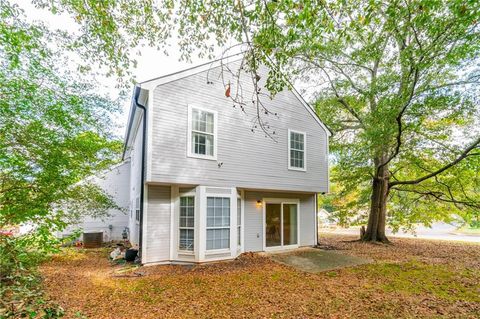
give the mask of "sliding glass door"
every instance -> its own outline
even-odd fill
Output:
[[[265,218],[266,222],[265,237],[267,247],[280,246],[282,245],[281,236],[281,204],[266,204],[266,213]]]
[[[298,245],[298,203],[283,202],[275,203],[267,202],[265,208],[265,245],[267,248],[272,247],[278,247]]]
[[[298,238],[297,211],[297,204],[282,204],[283,210],[283,245],[297,245],[298,243],[297,236]]]

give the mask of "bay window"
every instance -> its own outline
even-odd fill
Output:
[[[241,244],[241,224],[242,220],[241,211],[241,198],[237,198],[237,244],[240,248]]]
[[[195,201],[193,196],[185,196],[180,198],[179,236],[179,250],[192,251],[194,250],[194,201]]]
[[[225,249],[230,248],[230,197],[207,197],[207,212],[206,235],[206,250]]]

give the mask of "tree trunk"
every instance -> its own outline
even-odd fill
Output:
[[[362,241],[381,242],[388,243],[389,242],[385,234],[387,201],[389,190],[389,176],[388,165],[385,165],[377,170],[377,174],[372,180],[372,191],[368,223],[366,231],[362,235]],[[379,167],[379,160],[375,160],[376,167]]]

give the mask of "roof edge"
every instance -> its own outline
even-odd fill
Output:
[[[223,62],[227,63],[236,62],[242,58],[238,56],[244,55],[244,52],[240,52],[235,54],[224,57],[214,60],[166,75],[138,83],[137,86],[147,90],[151,90],[160,85],[190,76],[207,70],[222,64]],[[287,77],[282,74],[282,75],[290,87],[292,92],[317,122],[325,131],[328,137],[332,136],[333,134],[332,130],[326,125],[323,122],[315,111],[296,89]],[[267,57],[274,66],[277,67],[275,63],[268,57]],[[235,58],[230,61],[227,60],[233,58]]]
[[[137,85],[135,85],[133,91],[127,125],[125,134],[124,139],[124,145],[122,155],[122,161],[126,160],[125,159],[125,156],[130,139],[130,136],[132,128],[136,113],[137,113],[137,104],[139,103],[139,99],[143,98],[141,99],[145,100],[146,99],[145,95],[141,94],[146,91]]]
[[[228,60],[224,63],[229,63],[237,61],[241,59],[240,55],[244,55],[243,51],[235,54],[227,56],[190,67],[182,70],[151,79],[144,81],[138,83],[137,86],[147,89],[166,83],[179,79],[183,78],[187,76],[207,70],[210,68],[215,67],[221,64],[226,60]],[[227,59],[234,59],[230,61]]]

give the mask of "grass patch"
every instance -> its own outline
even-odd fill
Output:
[[[456,231],[456,233],[468,235],[480,235],[480,228],[472,228],[468,226],[464,226]]]
[[[480,271],[468,270],[458,271],[444,265],[437,265],[427,264],[416,261],[412,261],[405,263],[379,263],[367,266],[360,271],[366,276],[372,279],[381,281],[380,288],[386,292],[398,292],[409,295],[416,295],[431,294],[439,298],[454,301],[480,302],[480,293],[479,289],[480,275]]]
[[[142,276],[117,276],[130,274],[130,268],[111,265],[103,251],[76,251],[84,257],[72,256],[75,261],[65,258],[45,263],[41,270],[45,278],[44,282],[50,298],[61,302],[68,318],[75,318],[76,312],[91,319],[104,318],[107,314],[113,317],[138,317],[138,308],[131,305],[139,305],[145,318],[294,318],[361,318],[478,318],[480,313],[480,246],[457,243],[395,239],[393,246],[373,245],[339,239],[331,239],[328,243],[345,253],[372,259],[377,262],[352,268],[314,273],[303,272],[261,256],[252,255],[229,262],[189,267],[173,266],[140,267],[138,271]]]

